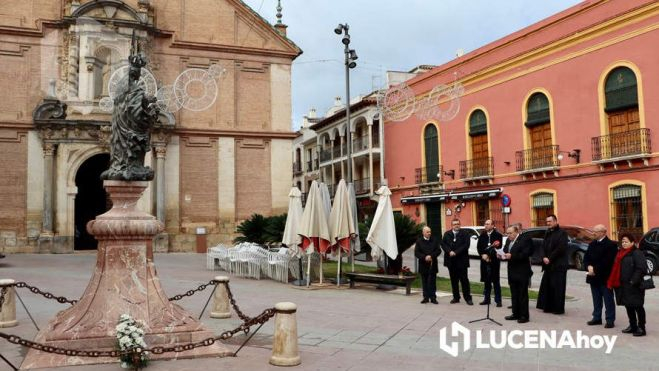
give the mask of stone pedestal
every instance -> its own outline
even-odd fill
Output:
[[[15,287],[8,285],[12,285],[16,282],[12,279],[0,279],[0,290],[4,285],[6,288],[6,292],[4,298],[4,302],[0,311],[0,328],[14,327],[18,325],[16,318],[16,310]]]
[[[298,341],[296,317],[296,312],[297,308],[296,304],[289,302],[282,302],[275,305],[275,309],[276,313],[275,318],[274,340],[270,364],[277,366],[298,366],[301,362],[298,350]]]
[[[121,314],[129,314],[137,321],[143,323],[147,346],[183,344],[202,340],[213,336],[212,332],[205,329],[202,324],[183,308],[170,302],[161,287],[153,261],[151,242],[154,236],[163,231],[163,224],[150,215],[136,209],[137,202],[148,185],[148,182],[105,181],[104,185],[113,203],[112,209],[88,223],[87,229],[99,242],[96,266],[86,290],[76,305],[58,313],[45,329],[41,330],[34,340],[48,345],[74,349],[97,350],[109,350],[116,349],[115,327]],[[22,365],[21,369],[119,362],[119,359],[69,357],[30,350]],[[192,358],[196,357],[226,355],[231,353],[220,344],[177,353],[151,354],[149,359]]]
[[[225,283],[229,283],[229,277],[225,276],[217,276],[213,279],[218,282],[214,294],[213,307],[210,314],[210,318],[217,318],[221,319],[226,318],[230,318],[231,316],[230,300],[228,296],[228,292],[226,288]]]

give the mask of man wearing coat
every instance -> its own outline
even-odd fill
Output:
[[[442,238],[441,247],[445,252],[444,265],[448,268],[452,288],[453,298],[450,303],[453,304],[460,302],[459,283],[462,287],[462,290],[465,301],[468,305],[473,305],[472,298],[470,292],[470,284],[467,276],[469,264],[468,248],[470,243],[470,238],[467,232],[460,229],[460,220],[454,219],[452,222],[452,229],[446,232]]]
[[[560,228],[556,216],[552,214],[546,218],[546,223],[549,228],[546,233],[543,242],[543,273],[536,307],[546,312],[557,314],[564,314],[565,308],[566,279],[568,267],[568,257],[567,253],[568,243],[568,236],[566,231]]]
[[[484,230],[477,239],[477,248],[478,252],[481,257],[480,267],[481,277],[481,282],[484,282],[484,300],[478,304],[483,305],[490,304],[490,296],[493,285],[494,288],[494,295],[496,306],[502,307],[500,280],[500,262],[496,255],[496,249],[502,248],[502,235],[495,228],[494,222],[489,218],[484,224]]]
[[[507,260],[508,279],[511,292],[512,306],[512,315],[506,316],[505,320],[516,320],[520,323],[525,323],[529,321],[529,309],[528,288],[530,279],[532,275],[530,260],[533,250],[533,245],[530,238],[521,237],[519,228],[515,225],[508,227],[507,232],[508,238],[504,247],[504,255],[503,259]]]
[[[587,276],[586,280],[590,285],[593,303],[592,319],[586,323],[589,325],[602,325],[602,307],[604,303],[606,309],[605,316],[606,323],[605,328],[613,328],[616,315],[613,291],[607,287],[607,282],[616,257],[618,249],[616,244],[607,237],[607,231],[604,225],[599,224],[592,228],[596,238],[589,245],[588,249],[584,257],[584,264],[587,268]]]
[[[441,251],[438,240],[431,236],[431,228],[424,226],[422,233],[422,237],[418,238],[415,245],[415,255],[418,260],[418,269],[421,277],[424,299],[420,302],[423,304],[430,302],[434,304],[438,304],[436,297],[436,278],[438,271],[437,257],[441,254]]]

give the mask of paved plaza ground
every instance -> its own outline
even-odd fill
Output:
[[[438,305],[420,305],[420,293],[405,296],[402,290],[383,291],[364,284],[353,290],[345,288],[301,289],[266,279],[258,280],[231,277],[231,287],[242,310],[249,314],[256,314],[280,301],[291,301],[298,304],[297,314],[301,365],[295,368],[301,370],[547,370],[659,370],[659,290],[647,291],[646,302],[648,336],[641,339],[619,333],[627,324],[624,308],[618,307],[616,327],[612,329],[585,326],[585,322],[590,319],[591,307],[590,291],[583,272],[569,271],[567,294],[575,298],[566,304],[566,314],[559,316],[538,312],[531,301],[531,322],[523,325],[502,319],[510,311],[504,307],[511,301],[505,299],[503,308],[492,308],[492,317],[504,324],[502,328],[487,322],[467,323],[485,315],[485,307],[477,305],[449,304],[450,296],[441,294]],[[472,330],[485,329],[582,330],[587,335],[618,335],[613,351],[607,355],[603,349],[471,349],[454,358],[439,349],[439,330],[456,321]],[[0,263],[0,278],[12,278],[69,298],[76,298],[84,291],[95,263],[95,253],[67,255],[10,255]],[[235,358],[183,360],[151,362],[147,370],[250,370],[281,369],[268,364],[272,345],[273,321],[269,321]],[[225,272],[206,270],[205,254],[157,254],[155,260],[162,286],[169,296],[187,291]],[[45,327],[50,319],[65,306],[20,289],[20,294],[40,327]],[[0,330],[30,339],[37,333],[20,304],[17,309],[18,327]],[[237,326],[240,322],[236,316],[226,320],[210,319],[207,310],[202,321],[217,333]],[[0,345],[0,353],[16,365],[21,363],[25,350],[4,341]],[[199,313],[210,291],[180,301],[182,305],[193,313]],[[120,370],[118,364],[94,366],[68,367],[73,371],[96,370]],[[235,350],[245,337],[241,333],[226,345]],[[532,287],[538,289],[541,274],[535,266]],[[477,261],[472,260],[470,279],[478,279]],[[0,370],[10,370],[8,366],[0,361]],[[439,275],[448,276],[443,266]],[[474,302],[482,300],[476,295]]]

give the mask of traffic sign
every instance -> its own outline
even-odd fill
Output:
[[[511,204],[511,197],[507,194],[503,194],[502,197],[502,206],[505,207],[509,207]]]

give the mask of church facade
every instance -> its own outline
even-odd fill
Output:
[[[154,239],[154,251],[205,251],[207,246],[233,239],[237,223],[255,213],[268,215],[286,212],[292,171],[291,90],[291,63],[302,52],[286,35],[286,26],[279,21],[273,26],[239,0],[85,0],[28,1],[4,0],[3,7],[12,15],[0,14],[0,165],[0,249],[6,252],[64,253],[95,248],[97,244],[86,231],[86,223],[111,207],[98,176],[108,167],[110,126],[113,93],[124,77],[131,46],[139,48],[149,60],[139,84],[158,98],[160,117],[151,137],[151,148],[146,161],[157,173],[138,205],[165,223],[166,232]]]

